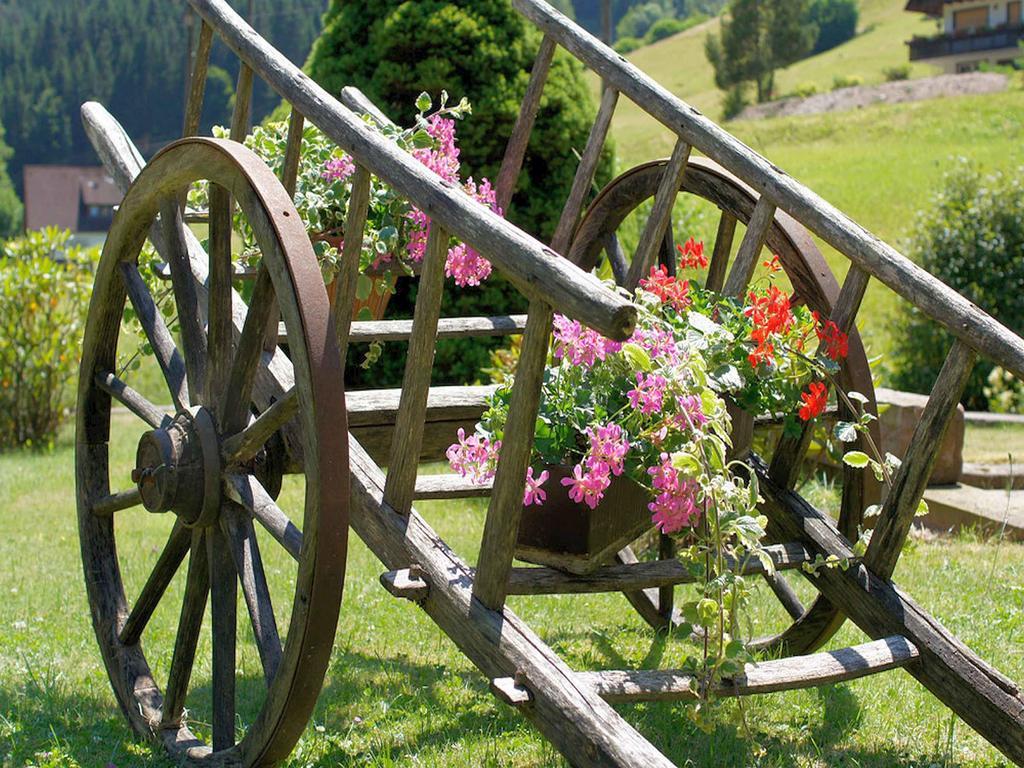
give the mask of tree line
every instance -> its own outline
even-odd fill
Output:
[[[198,37],[198,24],[186,25],[187,4],[162,0],[91,0],[82,3],[65,0],[0,0],[0,122],[6,129],[6,142],[13,151],[8,170],[17,190],[21,191],[22,166],[29,163],[96,163],[96,158],[82,128],[78,113],[82,102],[92,99],[103,102],[120,121],[145,153],[180,135],[184,103],[186,62],[190,34]],[[320,29],[327,0],[291,0],[287,3],[255,0],[255,28],[291,59],[301,64]],[[238,60],[218,40],[211,56],[211,76],[203,118],[204,128],[228,120]],[[273,109],[280,100],[261,83],[254,94],[254,116],[259,119]],[[233,7],[245,16],[249,0],[230,0]]]

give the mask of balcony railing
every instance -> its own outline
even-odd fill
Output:
[[[1024,26],[1016,25],[997,29],[989,29],[968,33],[961,33],[925,38],[915,38],[909,41],[911,61],[1017,47],[1019,41],[1024,38]]]

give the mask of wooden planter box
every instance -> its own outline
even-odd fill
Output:
[[[548,498],[542,506],[533,505],[524,508],[520,524],[515,555],[519,560],[553,567],[576,574],[587,574],[608,563],[618,551],[652,527],[649,492],[625,476],[614,477],[601,503],[593,510],[583,503],[575,503],[568,496],[568,487],[561,485],[561,479],[572,476],[571,469],[563,466],[548,466],[549,478],[544,485]]]

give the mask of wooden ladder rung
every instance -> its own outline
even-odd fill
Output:
[[[446,386],[432,387],[428,392],[426,421],[477,420],[487,407],[488,401],[495,390],[495,386],[481,385],[477,386]],[[401,388],[350,391],[345,394],[350,427],[375,426],[385,424],[393,424],[397,415],[401,393]],[[453,433],[453,442],[457,439]]]
[[[457,475],[427,475],[417,477],[415,486],[414,495],[414,500],[430,500],[489,497],[492,491],[493,480],[489,480],[483,483],[475,483],[470,479]]]
[[[697,579],[678,559],[664,559],[655,561],[606,566],[588,575],[578,575],[547,567],[518,567],[511,570],[507,593],[511,595],[574,594],[632,591],[690,583],[694,583]],[[789,543],[765,547],[777,570],[797,569],[804,563],[814,560],[810,551],[801,543]],[[759,559],[751,558],[742,570],[744,575],[758,575],[766,572]]]
[[[525,327],[526,315],[502,315],[498,316],[451,318],[441,318],[438,322],[437,339],[470,338],[478,338],[521,334]],[[412,320],[381,320],[379,321],[352,321],[350,330],[349,343],[359,343],[397,341],[408,341],[412,332]],[[278,333],[280,343],[285,343],[287,339],[284,324],[280,323]]]
[[[714,696],[742,696],[813,687],[850,680],[904,666],[917,658],[920,652],[906,637],[896,635],[879,640],[833,651],[746,664],[744,674],[715,683]],[[678,670],[622,670],[576,673],[580,681],[595,688],[602,698],[612,703],[619,702],[689,700],[698,698],[698,680],[693,676]]]
[[[416,565],[409,568],[396,570],[383,573],[380,577],[381,584],[393,596],[414,601],[419,601],[425,599],[429,593],[429,585],[424,578],[421,570]]]

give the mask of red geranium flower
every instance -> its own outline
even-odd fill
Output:
[[[704,253],[704,245],[703,241],[698,242],[691,236],[683,246],[676,246],[681,258],[680,262],[680,266],[684,268],[699,268],[703,269],[708,267],[708,260]]]
[[[762,261],[762,266],[764,266],[769,273],[775,273],[781,270],[780,257],[776,254],[769,260]]]
[[[816,330],[818,338],[823,347],[825,354],[836,363],[848,355],[848,335],[842,332],[834,321],[828,320],[822,326],[820,315],[815,311]]]
[[[799,414],[800,418],[805,421],[809,421],[821,415],[825,410],[828,398],[828,392],[824,383],[816,381],[810,383],[808,389],[810,391],[801,393],[801,399],[804,404],[800,409]]]
[[[749,294],[750,307],[745,310],[745,314],[752,319],[751,339],[757,344],[755,350],[749,357],[751,364],[755,366],[762,362],[772,362],[774,350],[772,340],[774,336],[787,333],[793,327],[794,319],[790,304],[790,297],[772,285],[764,296],[760,296],[753,292]]]
[[[666,268],[662,265],[658,267],[652,267],[649,277],[641,280],[640,287],[645,290],[658,296],[662,303],[672,305],[678,312],[686,309],[691,302],[688,293],[689,286],[687,280],[680,280],[668,275]]]

